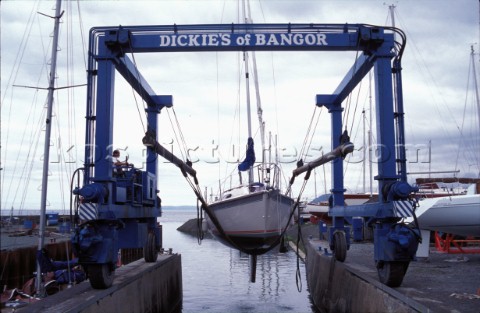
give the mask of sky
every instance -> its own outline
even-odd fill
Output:
[[[409,181],[426,174],[412,174],[418,172],[460,171],[455,175],[462,177],[479,177],[479,117],[473,95],[470,56],[472,44],[476,54],[479,49],[479,2],[474,0],[438,1],[394,1],[356,0],[326,1],[250,0],[251,16],[254,23],[360,23],[392,26],[389,6],[395,5],[394,23],[408,35],[402,65],[406,139]],[[134,54],[134,62],[157,94],[174,96],[174,108],[163,110],[159,117],[159,141],[183,159],[181,146],[186,147],[197,171],[201,189],[207,194],[215,193],[221,179],[233,173],[236,180],[236,162],[241,159],[246,142],[245,109],[245,86],[240,55],[234,52]],[[239,23],[239,1],[229,0],[187,0],[121,1],[64,1],[59,44],[56,87],[68,87],[56,90],[51,142],[47,210],[65,211],[69,209],[71,180],[74,170],[83,166],[86,92],[86,60],[89,29],[98,26],[106,26]],[[46,92],[53,22],[54,1],[5,0],[0,2],[1,42],[1,190],[0,204],[3,211],[40,208]],[[275,139],[286,185],[305,142],[310,143],[306,162],[330,151],[330,117],[327,111],[315,107],[315,95],[332,93],[355,61],[355,52],[298,52],[256,52],[260,96],[267,132]],[[374,118],[370,129],[370,115],[375,116],[374,97],[369,94],[369,81],[367,77],[345,102],[345,124],[356,147],[354,153],[346,159],[345,186],[348,192],[369,192],[369,163],[375,176],[376,160],[364,162],[364,138],[371,132],[374,143],[377,139]],[[141,141],[145,128],[144,103],[118,75],[115,92],[114,145],[137,167],[142,167],[144,151]],[[197,199],[177,167],[160,160],[158,186],[164,206],[195,205]],[[306,201],[331,189],[330,165],[317,168],[300,197]],[[254,131],[258,156],[260,144],[256,114],[255,89],[251,81]],[[294,198],[299,194],[304,177],[299,177],[292,188]],[[319,117],[316,129],[309,134],[308,129],[312,116]],[[452,176],[450,172],[430,176]],[[479,68],[477,53],[474,67]],[[176,135],[183,133],[184,143]]]

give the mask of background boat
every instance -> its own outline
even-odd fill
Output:
[[[327,222],[331,222],[331,219],[328,214],[329,210],[329,199],[332,194],[324,194],[308,202],[307,203],[304,209],[304,213],[310,214],[321,220]],[[378,199],[376,195],[366,194],[344,194],[345,204],[346,206],[353,205],[358,205],[366,203],[369,201]]]
[[[464,236],[469,236],[480,237],[480,194],[467,194],[463,195],[429,198],[419,201],[416,212],[418,224],[421,229],[446,233]],[[475,185],[472,185],[471,192],[475,190]]]
[[[452,177],[436,177],[416,178],[417,185],[420,189],[418,193],[418,206],[415,211],[419,228],[425,230],[445,233],[458,236],[475,237],[480,237],[480,178],[466,177],[455,177],[460,170],[454,170]],[[478,151],[475,150],[476,139],[480,133],[478,121],[471,129],[472,136],[469,140],[463,139],[459,144],[458,151],[470,157],[468,160],[473,163],[469,165],[477,167],[479,163],[478,156]],[[473,100],[478,118],[480,119],[480,102],[477,83],[477,74],[475,68],[475,52],[471,45],[469,77],[472,77],[473,87]],[[462,125],[461,134],[463,135],[466,125]],[[457,167],[459,161],[455,160],[455,166]]]

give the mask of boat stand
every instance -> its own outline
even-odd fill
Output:
[[[452,234],[447,234],[443,233],[435,232],[435,247],[437,251],[442,253],[457,254],[480,254],[480,239],[476,239],[472,237],[467,237],[464,239],[456,239],[456,236]]]

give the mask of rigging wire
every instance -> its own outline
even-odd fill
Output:
[[[352,142],[356,142],[355,141],[357,137],[360,132],[359,130],[362,123],[358,122],[357,124],[356,122],[356,128],[354,132],[353,128],[356,120],[355,118],[352,122],[351,127],[349,133],[353,138]],[[354,152],[353,152],[347,156],[346,159],[343,175],[345,176],[348,170],[348,168],[351,162],[350,161],[354,154]],[[356,113],[358,106],[359,108],[360,92],[360,88],[359,87],[358,92],[356,99],[355,110],[353,116],[356,117]],[[361,118],[358,119],[362,122],[365,117],[362,113]],[[364,148],[362,144],[362,148],[365,149],[365,146]],[[365,96],[368,97],[368,95]]]
[[[32,141],[35,137],[37,142],[28,144],[28,151],[22,172],[22,176],[27,178],[20,180],[24,183],[16,184],[16,189],[14,199],[11,203],[13,207],[20,189],[24,187],[21,193],[19,211],[23,210],[26,198],[29,193],[29,189],[28,189],[35,163],[34,160],[37,154],[37,150],[40,139],[40,135],[44,123],[46,111],[46,107],[44,105],[41,111],[41,117],[38,119],[37,124],[33,123],[31,128],[32,132],[27,135],[27,128],[23,129],[20,147],[24,147],[25,140],[29,135]],[[36,86],[38,86],[33,88],[38,90],[43,88],[38,87],[41,83],[42,77],[46,71],[48,50],[45,46],[43,40],[42,41],[43,36],[39,36],[42,49],[44,62],[42,64],[39,75],[37,79]],[[35,103],[37,103],[38,97],[38,92],[36,92],[33,97],[29,115],[30,116],[35,113]],[[18,155],[13,166],[14,170],[12,171],[13,175],[16,173],[16,169],[21,159],[19,154]],[[38,18],[31,20],[32,26],[34,22],[38,22],[38,29],[41,33],[41,25]],[[19,71],[21,62],[23,59],[23,52],[22,53],[22,57],[18,63],[16,73]],[[27,50],[27,46],[28,40],[24,42],[23,51]],[[32,28],[31,26],[27,37],[30,38]],[[7,199],[10,192],[10,187],[14,184],[10,184],[7,194]],[[13,103],[13,99],[11,99],[11,103]],[[33,154],[31,152],[33,147]],[[34,128],[35,124],[37,128]],[[13,93],[11,95],[13,98]]]
[[[351,96],[351,92],[350,92],[347,97],[344,101],[345,102],[342,119],[342,124],[345,128],[346,129],[347,124],[348,126],[348,121],[350,109]],[[358,55],[358,48],[354,59],[354,66],[356,66],[357,59]],[[355,71],[352,71],[352,77],[354,72]]]
[[[72,12],[72,4],[73,3],[69,2],[65,5],[67,6],[66,12],[67,10],[66,18],[67,20],[67,86],[71,86],[75,84],[75,81],[73,73],[75,72],[74,53],[74,49],[69,49],[68,47],[73,47],[73,21],[72,14],[67,14]],[[75,119],[74,92],[74,90],[70,90],[68,87],[67,92],[67,116],[68,130],[67,146],[71,147],[73,145],[75,148],[76,144],[75,129],[76,131]],[[73,173],[74,169],[71,163],[67,162],[67,160],[63,152],[65,150],[59,147],[59,151],[63,160],[65,161],[65,165],[68,166],[68,177]]]
[[[351,110],[352,94],[352,91],[348,96],[345,102],[346,102],[345,106],[346,110],[344,114],[343,115],[342,121],[342,125],[344,125],[346,131],[349,123],[349,119]],[[360,51],[361,50],[357,49],[354,61],[354,65],[352,73],[352,78],[354,74],[355,73],[357,64],[358,58]],[[356,111],[357,104],[356,103],[354,111]],[[353,126],[353,122],[352,122],[352,128]],[[360,85],[361,87],[361,83],[360,81]]]
[[[220,137],[220,92],[219,79],[220,81],[219,72],[219,66],[218,51],[215,52],[216,70],[216,94],[217,118],[216,122],[217,126],[217,142],[220,147],[222,143]],[[221,171],[221,162],[217,162],[217,171],[218,177],[220,177]],[[221,21],[223,21],[223,17],[225,5],[225,0],[223,3],[221,18],[222,16]],[[197,212],[198,210],[198,203],[197,205]]]
[[[74,88],[70,88],[70,86],[75,86],[74,73],[75,73],[74,50],[70,47],[73,47],[73,14],[72,3],[68,1],[66,8],[67,13],[64,17],[66,21],[66,42],[67,50],[66,55],[67,59],[66,64],[66,73],[67,91],[66,112],[67,110],[66,119],[67,125],[66,129],[67,147],[76,147],[76,138],[74,130],[76,129],[75,120],[74,94],[75,92]],[[68,182],[69,178],[75,169],[73,162],[69,162],[67,158],[67,154],[70,149],[66,151],[63,146],[62,135],[64,132],[65,127],[62,127],[61,120],[59,117],[65,115],[60,111],[61,107],[66,107],[60,105],[61,99],[59,92],[59,89],[65,89],[58,87],[58,80],[55,81],[56,87],[55,89],[56,93],[55,102],[58,103],[54,107],[56,117],[55,122],[56,130],[58,135],[56,152],[59,159],[57,163],[58,171],[58,180],[60,191],[60,195],[61,199],[60,204],[63,208],[62,211],[66,210],[65,206],[66,202],[64,195],[65,191],[65,181]]]
[[[79,19],[80,29],[81,46],[83,47],[82,50],[83,54],[84,68],[86,71],[87,67],[87,58],[86,49],[87,45],[85,40],[85,36],[83,30],[84,28],[83,23],[83,19],[81,14],[80,3],[81,0],[77,0],[77,11]]]
[[[25,128],[19,142],[20,147],[28,146],[27,153],[22,156],[25,158],[19,177],[19,184],[8,184],[8,189],[6,192],[2,189],[2,194],[5,198],[5,203],[2,207],[7,207],[6,203],[10,198],[11,187],[12,188],[16,187],[11,201],[11,207],[15,203],[19,192],[23,189],[22,203],[19,208],[23,210],[23,203],[26,196],[25,194],[28,189],[28,185],[33,164],[33,160],[39,140],[42,122],[44,119],[44,115],[41,115],[36,123],[29,123],[33,110],[30,110],[26,119],[26,125],[30,125],[30,134],[27,128]],[[12,175],[18,174],[18,167],[20,167],[21,155],[18,154],[12,166]],[[38,89],[34,95],[33,103],[37,101],[38,93]],[[36,143],[34,142],[26,142],[30,139],[31,140],[37,139]],[[38,130],[32,130],[36,126]],[[30,169],[27,167],[30,163]],[[34,152],[32,154],[32,148]],[[15,176],[11,177],[15,179]]]
[[[135,101],[136,108],[138,113],[139,119],[143,129],[143,132],[146,133],[147,131],[148,125],[146,128],[143,119],[144,117],[147,121],[147,114],[145,110],[147,106],[143,97],[140,97],[142,102],[143,116],[142,115],[139,104],[137,99],[135,90],[134,89],[132,85],[131,91],[132,89],[132,94]],[[140,73],[138,69],[137,64],[135,57],[135,55],[133,52],[131,53],[133,64],[134,64],[135,74],[137,75],[136,79],[140,82],[140,77],[141,79]],[[130,49],[133,50],[131,46],[131,40],[129,40]],[[123,54],[123,50],[122,48],[122,52]]]
[[[413,51],[416,56],[415,60],[418,68],[423,69],[420,73],[424,78],[424,82],[430,88],[427,90],[431,92],[430,98],[434,103],[433,107],[435,111],[441,119],[448,122],[448,124],[454,124],[457,130],[460,128],[455,118],[455,114],[451,110],[447,104],[445,99],[442,95],[442,89],[438,86],[437,81],[429,69],[425,60],[422,56],[420,50],[415,41],[410,40],[410,51]],[[401,28],[405,29],[405,33],[402,31],[396,33],[402,36],[403,42],[406,42],[405,34],[409,35],[410,38],[414,38],[414,36],[410,36],[405,26]],[[441,127],[441,130],[444,134],[446,138],[450,138],[454,137],[446,127]],[[397,21],[400,20],[400,25],[405,25],[401,16],[397,10],[395,10],[395,16]],[[412,130],[409,136],[415,138],[415,131]],[[432,92],[432,87],[437,90]],[[441,112],[447,112],[447,116]],[[444,110],[440,109],[441,107],[445,108]],[[403,53],[403,48],[401,52]]]
[[[300,219],[300,215],[299,204],[300,204],[302,195],[306,187],[306,185],[310,177],[312,169],[308,169],[304,177],[304,180],[299,192],[296,200],[293,206],[289,217],[289,221],[287,225],[289,225],[291,220],[294,213],[297,212],[297,221],[301,220]],[[299,222],[297,224],[297,240],[296,242],[297,250],[295,251],[297,255],[297,260],[296,279],[297,289],[300,293],[302,288],[300,269],[299,262],[300,256],[298,252],[298,248],[301,242],[305,248],[305,244],[303,240],[303,236],[301,232],[301,226]],[[294,182],[294,176],[290,181],[289,185],[285,194],[289,193]],[[283,233],[281,237],[283,237],[286,227]]]
[[[192,164],[188,158],[188,149],[185,138],[181,129],[179,121],[175,111],[172,106],[173,117],[173,121],[169,110],[167,110],[167,114],[169,118],[172,129],[175,135],[177,141],[180,146],[180,152],[183,158],[190,167]],[[184,174],[187,181],[196,194],[198,199],[206,203],[202,196],[200,188],[198,184],[197,178],[195,176],[195,183],[194,185],[188,177],[189,176]],[[132,86],[132,92],[135,100],[136,106],[144,132],[148,131],[147,130],[143,122],[142,117],[134,88]],[[132,60],[134,65],[135,71],[138,76],[136,81],[140,81],[140,73],[138,69],[137,64],[134,53],[132,51]],[[146,104],[145,100],[141,97],[144,110],[146,108]],[[203,238],[203,234],[199,233],[199,238]],[[148,122],[146,115],[146,110],[144,114]],[[201,216],[201,213],[198,215]]]
[[[83,22],[79,0],[77,0],[77,4],[75,14],[74,14],[74,5],[69,0],[66,4],[67,6],[67,16],[69,23],[68,31],[69,36],[69,40],[67,44],[67,48],[70,53],[67,54],[68,76],[67,86],[72,87],[76,87],[75,76],[76,69],[75,64],[76,58],[74,53],[77,49],[73,49],[74,45],[74,38],[76,38],[74,31],[77,22],[74,19],[74,15],[78,15],[78,20],[81,44],[81,51],[83,55],[83,69],[85,73],[87,70],[86,52],[85,35],[83,31]],[[68,149],[62,150],[64,162],[69,165],[69,178],[77,168],[76,161],[72,161],[78,159],[77,152],[79,151],[74,147],[77,147],[76,133],[77,127],[76,122],[77,118],[75,102],[76,94],[75,88],[67,88],[68,92],[68,119],[69,139],[67,143]],[[73,152],[75,155],[71,156]]]
[[[27,118],[27,125],[31,126],[29,135],[29,128],[24,128],[20,145],[20,151],[25,145],[25,139],[27,135],[32,139],[37,138],[37,142],[28,144],[28,152],[20,155],[13,164],[14,169],[13,173],[17,173],[16,169],[21,158],[26,156],[25,166],[21,172],[21,183],[16,185],[10,184],[5,201],[0,201],[5,204],[9,199],[10,190],[15,186],[17,190],[13,198],[12,205],[15,203],[20,189],[23,189],[20,208],[24,207],[25,201],[27,196],[32,196],[28,188],[34,167],[33,159],[37,154],[37,147],[40,136],[41,129],[43,125],[44,117],[40,118],[38,127],[35,131],[34,123],[28,122],[34,118],[32,113],[38,106],[35,105],[38,99],[38,90],[46,88],[37,87],[41,84],[41,79],[46,72],[48,79],[48,74],[46,70],[46,65],[49,61],[47,55],[51,45],[47,49],[44,42],[42,32],[42,26],[38,18],[32,18],[32,14],[28,21],[26,29],[19,48],[21,52],[17,53],[11,74],[7,86],[7,91],[10,86],[18,87],[18,85],[11,84],[12,78],[14,83],[17,78],[23,58],[25,52],[28,48],[28,40],[31,36],[34,23],[39,23],[36,29],[40,34],[39,38],[40,42],[36,47],[41,47],[43,62],[39,77],[36,83],[36,87],[24,86],[20,86],[26,88],[37,89],[32,101],[32,105],[29,106],[30,110]],[[62,133],[66,133],[67,142],[71,148],[76,146],[74,134],[75,124],[75,112],[73,104],[74,95],[73,91],[67,95],[66,106],[62,106],[66,111],[66,115],[55,105],[54,121],[58,138],[54,143],[59,158],[56,163],[59,169],[58,176],[61,191],[64,191],[64,175],[68,176],[69,169],[72,170],[73,162],[67,162],[66,153],[70,153],[70,149],[64,152],[63,147]],[[73,81],[74,75],[74,62],[73,49],[69,48],[73,46],[73,28],[72,13],[63,17],[66,21],[66,40],[67,52],[66,73],[67,87],[56,87],[56,102],[60,103],[58,89],[68,89],[74,85]],[[59,117],[67,116],[68,126],[66,132],[62,132],[65,128],[61,126]],[[31,11],[51,18],[52,17],[39,12],[37,3]],[[67,12],[71,12],[71,3],[67,2]],[[5,177],[5,171],[2,171],[2,182]],[[58,86],[58,80],[54,82]],[[59,195],[63,198],[63,192]],[[64,201],[59,204],[65,205]],[[15,129],[13,128],[7,127],[7,129]],[[8,137],[10,132],[6,132]],[[12,167],[12,162],[8,164]],[[13,112],[10,108],[9,113]]]
[[[358,85],[358,89],[357,94],[356,101],[353,113],[353,117],[354,119],[351,124],[351,127],[349,133],[352,134],[353,129],[355,122],[355,118],[358,107],[362,84],[363,80],[361,80]]]
[[[33,28],[36,15],[36,11],[38,11],[39,1],[33,6],[24,30],[17,53],[15,55],[15,59],[12,66],[12,70],[9,75],[5,89],[3,92],[2,107],[4,106],[8,93],[12,97],[9,102],[9,106],[5,109],[8,113],[6,120],[7,129],[4,143],[3,156],[3,164],[5,164],[8,158],[10,133],[14,128],[8,126],[11,122],[11,114],[13,111],[12,106],[14,102],[13,99],[13,89],[9,93],[9,89],[17,79],[22,61],[27,48],[28,38],[29,40]],[[9,192],[8,190],[6,198],[3,189],[5,185],[5,177],[8,170],[1,170],[1,186],[2,192],[0,192],[0,207],[6,207],[6,203],[9,198],[8,196]],[[16,168],[19,156],[18,155],[14,165],[14,169],[12,173],[16,172],[15,168]],[[30,112],[32,112],[34,106],[30,106]],[[9,191],[12,186],[9,183]],[[0,137],[2,136],[3,132],[1,132]],[[4,113],[1,117],[5,117]]]
[[[236,141],[234,138],[236,133],[240,134],[241,126],[241,100],[241,92],[243,69],[243,63],[241,60],[241,53],[236,53],[237,67],[237,80],[236,99],[232,121],[231,125],[230,138],[227,145],[232,147],[232,155],[237,156],[236,163],[240,162],[240,153],[242,145],[240,136],[236,136]],[[229,174],[228,172],[229,170],[228,162],[225,167],[224,176],[222,177],[227,177],[233,174],[232,173],[237,171],[237,167],[235,165]]]
[[[177,126],[181,141],[182,146],[183,144],[184,154],[185,152],[184,158],[185,160],[190,161],[190,159],[188,147],[186,142],[185,137],[179,123],[177,115],[175,110],[172,106],[173,115],[174,113],[175,122]]]
[[[476,81],[475,82],[476,75],[474,62],[475,62],[474,54],[472,45],[472,50],[468,70],[465,98],[463,111],[462,122],[459,131],[461,135],[459,145],[459,149],[457,149],[457,154],[455,162],[455,170],[459,169],[458,168],[458,164],[460,159],[460,153],[463,152],[465,156],[466,160],[469,165],[469,170],[472,165],[476,165],[478,173],[480,173],[479,165],[480,167],[480,161],[478,157],[478,153],[475,153],[475,145],[479,146],[478,145],[479,137],[479,128],[480,123],[476,118],[480,115],[474,114],[471,117],[473,121],[474,127],[470,136],[468,136],[471,140],[472,143],[467,143],[465,131],[465,121],[467,117],[467,110],[469,98],[469,91],[471,83],[476,91],[475,85]],[[475,99],[476,95],[474,91],[473,95],[473,106],[473,111],[475,111]],[[473,78],[473,82],[469,81],[472,76]],[[469,146],[474,147],[470,150]]]
[[[63,134],[59,117],[66,115],[68,127],[66,133],[67,141],[70,147],[77,146],[74,142],[73,130],[76,128],[74,124],[75,118],[75,113],[73,105],[73,92],[69,91],[65,107],[68,114],[60,113],[60,107],[55,106],[54,120],[56,128],[55,129],[58,134],[58,139],[55,143],[56,151],[59,158],[57,164],[59,169],[58,176],[61,193],[60,197],[63,197],[64,183],[63,179],[65,175],[68,176],[69,169],[72,170],[73,162],[67,162],[67,158],[64,153],[62,145],[63,143],[61,134]],[[73,46],[73,22],[70,14],[65,17],[67,24],[66,40],[67,52],[66,73],[67,87],[55,87],[57,103],[61,101],[58,92],[59,89],[68,89],[74,85],[73,80],[74,75],[73,56],[73,49],[69,48]],[[46,72],[47,56],[47,50],[42,39],[40,43],[43,53],[43,64],[39,78],[36,85],[40,85],[40,78]],[[40,138],[39,134],[43,125],[44,116],[39,122],[38,131],[31,131],[31,138]],[[28,187],[28,181],[22,180],[26,183],[17,185],[17,189],[24,187],[24,194],[26,198]],[[46,88],[24,86],[22,87],[36,89],[44,89]],[[22,137],[23,139],[28,130],[25,128]],[[71,7],[70,2],[66,4],[69,5],[67,12],[70,12]],[[34,97],[34,104],[38,96],[38,91]],[[35,145],[29,144],[29,152]],[[35,105],[30,105],[31,111],[35,109]],[[39,22],[38,29],[41,33],[41,25]],[[30,171],[33,171],[33,162],[30,167]],[[23,52],[27,47],[26,42],[23,48]],[[23,146],[24,139],[21,140],[21,146]],[[26,177],[32,176],[30,172]],[[22,207],[25,199],[23,199],[21,205]],[[39,14],[50,17],[46,15],[39,12]],[[35,157],[36,151],[31,157]],[[57,79],[54,84],[58,85]],[[65,205],[64,201],[59,204]],[[22,176],[24,175],[25,171],[22,171]],[[44,36],[39,36],[40,40]],[[15,203],[16,195],[13,199]],[[34,125],[27,122],[28,125]],[[18,73],[19,67],[16,68]],[[26,121],[30,120],[29,116]],[[16,168],[17,163],[13,166]],[[70,152],[70,149],[65,152]],[[27,162],[29,157],[27,155]]]
[[[315,106],[311,115],[310,121],[307,128],[307,132],[304,138],[299,154],[299,159],[296,161],[300,161],[299,162],[304,160],[306,155],[308,152],[307,146],[307,142],[310,137],[313,137],[314,132],[314,126],[312,130],[312,128],[315,117],[317,110],[317,106]]]
[[[215,225],[220,233],[223,233],[223,235],[228,242],[229,240],[231,244],[239,250],[242,251],[246,252],[245,250],[240,247],[236,246],[231,240],[223,231],[220,224],[217,223],[219,222],[214,220],[216,220],[215,216],[210,216],[210,214],[208,210],[208,205],[201,199],[202,197],[199,189],[194,186],[193,185],[189,179],[189,181],[190,185],[197,195],[199,201],[202,202],[203,209],[205,209],[208,215],[211,217],[212,221]],[[294,206],[291,213],[289,218],[289,222],[290,222],[294,212],[295,206]],[[272,248],[278,244],[279,243],[275,243],[268,249],[266,251],[270,250]],[[282,232],[282,236],[279,237],[282,238],[287,228],[285,227]],[[241,82],[240,78],[238,81]],[[240,85],[239,87],[238,91],[239,89],[240,91]],[[257,132],[259,131],[258,129]]]
[[[236,132],[240,133],[241,125],[241,92],[243,69],[243,63],[241,60],[241,54],[237,52],[236,56],[237,66],[237,79],[236,100],[234,110],[233,118],[233,122],[228,124],[231,125],[230,138],[227,145],[232,148],[231,152],[233,156],[236,156],[236,162],[231,162],[235,164],[239,162],[241,158],[240,154],[241,149],[240,148],[242,145],[240,136],[236,136],[237,143],[234,142],[234,135]],[[223,176],[221,174],[221,165],[219,161],[219,177],[225,177],[219,180],[220,192],[223,186],[224,189],[228,181],[234,174],[238,171],[236,166],[232,167],[229,173],[229,162],[226,164]],[[220,135],[220,115],[218,115],[218,123],[219,137]],[[219,104],[219,96],[217,96],[217,100]],[[217,79],[217,87],[219,85]],[[227,154],[230,155],[230,150]],[[220,110],[218,104],[218,111]],[[218,142],[220,145],[220,138]],[[218,69],[218,63],[217,66]]]
[[[318,125],[323,109],[323,107],[320,107],[318,115],[316,120],[315,125],[313,129],[312,134],[310,137],[310,141],[304,152],[305,154],[304,158],[306,158],[308,154],[308,150],[309,152],[313,141],[314,133],[315,135]],[[314,110],[316,113],[316,111],[318,107],[316,105]]]
[[[21,190],[20,205],[20,211],[24,208],[25,201],[29,191],[28,186],[29,188],[30,181],[33,175],[32,174],[35,163],[34,159],[37,154],[37,150],[40,145],[40,133],[41,133],[46,114],[46,110],[42,110],[41,115],[38,120],[36,124],[32,124],[33,135],[31,138],[33,141],[29,145],[28,151],[26,156],[26,160],[23,167],[21,172],[20,181],[24,182],[22,189],[22,184],[18,184],[16,189],[15,196],[11,204],[15,203],[16,197],[20,189]],[[23,144],[23,136],[27,136],[26,132],[24,132],[22,138],[22,146]],[[33,129],[33,125],[36,125],[36,129]],[[16,163],[15,166],[16,169]]]
[[[58,179],[61,200],[60,203],[63,213],[65,210],[65,206],[64,191],[65,193],[63,182],[63,173],[68,177],[70,176],[66,173],[66,169],[62,166],[65,164],[62,160],[61,152],[62,148],[61,138],[59,135],[56,141],[56,145],[54,142],[50,147],[51,150],[56,148],[56,151],[52,151],[51,155],[55,155],[60,159],[56,160],[51,160],[52,163],[56,163],[58,172],[57,180]],[[53,105],[54,114],[52,116],[52,121],[58,134],[62,133],[61,132],[60,122],[59,118],[54,118],[59,116],[59,108],[58,101],[54,100]],[[58,99],[58,90],[56,92],[57,96],[54,98]],[[51,164],[49,168],[53,168],[52,164]],[[57,80],[54,82],[57,83]]]

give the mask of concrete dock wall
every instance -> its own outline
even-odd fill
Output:
[[[94,290],[87,281],[20,309],[15,312],[42,312],[59,313],[122,312],[166,312],[182,312],[182,280],[181,255],[175,254],[173,255],[160,255],[156,263],[147,263],[142,259],[121,267],[115,271],[115,277],[112,287],[104,290]]]
[[[358,272],[354,269],[343,263],[337,261],[330,255],[326,255],[318,250],[319,244],[317,240],[311,240],[306,244],[307,252],[306,262],[307,276],[307,280],[311,296],[314,303],[321,311],[328,312],[393,312],[397,313],[408,312],[429,312],[430,310],[424,306],[373,279]]]

